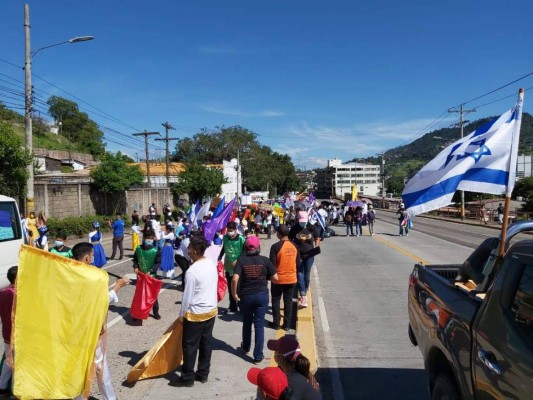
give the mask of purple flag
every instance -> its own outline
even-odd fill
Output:
[[[204,237],[207,241],[211,243],[217,231],[221,230],[226,227],[230,219],[235,202],[235,198],[233,198],[227,205],[223,210],[218,217],[209,220],[204,223],[203,227],[203,231]]]
[[[316,199],[313,193],[310,193],[308,197],[309,197],[309,202],[313,203],[312,204],[314,203]]]

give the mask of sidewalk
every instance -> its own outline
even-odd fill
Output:
[[[219,304],[219,311],[213,333],[213,350],[211,362],[211,369],[208,382],[204,384],[196,382],[193,388],[176,388],[167,385],[172,380],[180,373],[175,373],[151,380],[154,382],[140,399],[172,399],[179,398],[202,399],[225,399],[229,400],[242,399],[255,399],[256,387],[247,381],[247,374],[249,369],[255,366],[250,352],[247,356],[238,349],[241,342],[242,318],[240,314],[230,315],[223,315],[221,311],[228,307],[229,302],[228,295]],[[275,331],[265,326],[265,336],[264,361],[256,367],[263,368],[270,366],[273,353],[265,347],[267,341],[285,333],[283,330]],[[269,241],[261,234],[261,254],[267,256],[270,250],[270,246],[278,240],[273,236]],[[266,321],[272,321],[270,306],[266,316]]]

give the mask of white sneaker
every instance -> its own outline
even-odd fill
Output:
[[[307,301],[306,296],[302,296],[301,300],[300,301],[300,307],[303,308],[307,308],[308,306],[308,305]]]

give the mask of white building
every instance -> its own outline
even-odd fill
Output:
[[[333,197],[345,199],[351,197],[352,187],[356,185],[359,196],[380,196],[382,192],[381,175],[381,166],[361,163],[350,163],[342,164],[341,159],[334,159],[328,160],[327,167],[317,172],[317,193],[322,197]]]
[[[223,160],[223,174],[226,179],[226,183],[222,185],[220,197],[225,196],[225,200],[226,202],[236,197],[238,190],[238,185],[242,186],[242,179],[240,171],[238,167],[237,159],[234,158],[228,161]]]
[[[517,160],[517,165],[516,178],[519,179],[533,176],[532,162],[532,158],[533,158],[531,155],[518,155]]]

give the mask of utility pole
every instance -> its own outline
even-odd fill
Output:
[[[464,115],[474,112],[476,112],[476,109],[465,110],[464,108],[464,104],[461,104],[459,108],[449,109],[448,112],[451,113],[459,113],[460,115],[460,123],[459,121],[461,136],[461,140],[464,136],[464,125],[466,121],[464,119]],[[461,220],[464,220],[465,216],[465,204],[464,191],[462,190],[460,191],[461,201]]]
[[[385,177],[386,179],[385,170],[385,164],[384,153],[381,153],[381,168],[382,188],[382,208],[385,208],[385,193],[386,195],[385,188]]]
[[[32,126],[32,120],[31,116],[32,108],[31,55],[30,24],[29,5],[25,3],[24,10],[25,49],[25,122],[25,145],[31,156],[32,162],[27,166],[28,174],[28,178],[26,184],[26,201],[25,210],[26,216],[30,211],[34,210],[34,182],[33,159]]]
[[[146,130],[143,132],[131,134],[134,136],[144,136],[145,138],[146,165],[147,173],[147,187],[151,187],[150,167],[149,152],[149,145],[148,136],[153,135],[160,135],[160,133],[158,132],[147,132]]]
[[[162,123],[162,125],[165,129],[165,138],[157,138],[154,140],[159,141],[165,141],[166,147],[166,182],[168,187],[170,186],[169,175],[170,177],[169,170],[169,143],[170,141],[179,140],[179,138],[169,138],[169,130],[175,130],[175,129],[170,123],[166,122]]]

